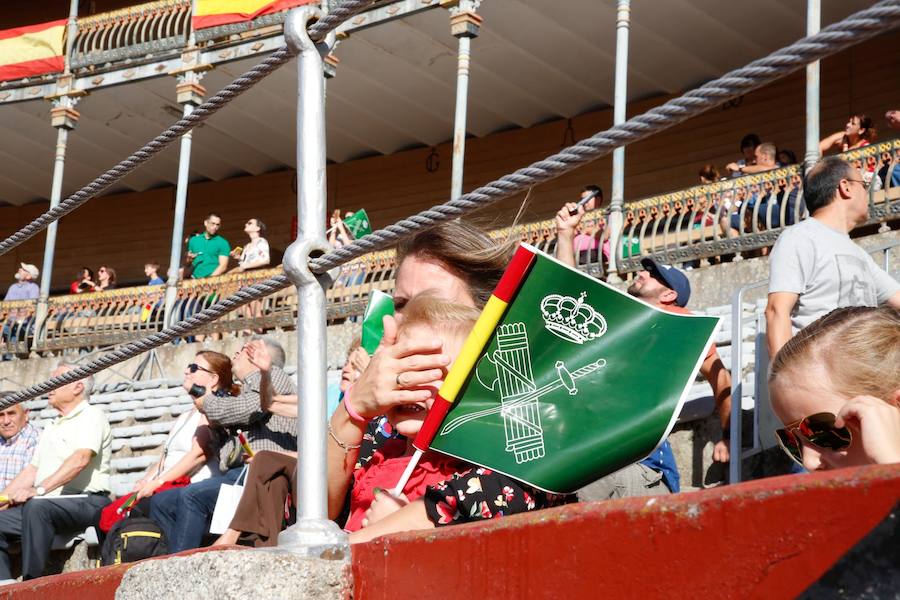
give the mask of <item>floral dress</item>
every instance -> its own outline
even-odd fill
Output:
[[[506,475],[481,467],[472,466],[455,474],[448,480],[429,486],[422,497],[429,520],[437,527],[489,519],[576,502],[577,498],[575,494],[562,495],[545,492],[518,481]],[[362,468],[371,461],[377,450],[390,440],[403,439],[400,435],[393,432],[385,417],[380,417],[372,421],[364,435],[356,468]]]

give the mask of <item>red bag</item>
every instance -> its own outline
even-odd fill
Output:
[[[99,525],[101,531],[107,532],[119,521],[128,517],[131,508],[124,510],[118,510],[132,497],[133,493],[129,493],[118,498],[102,510]],[[185,475],[175,480],[163,483],[154,492],[154,494],[170,489],[184,487],[191,483],[190,478]]]

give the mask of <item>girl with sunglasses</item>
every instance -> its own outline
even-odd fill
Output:
[[[770,396],[773,408],[786,427],[776,430],[778,441],[790,457],[810,471],[873,464],[900,463],[900,320],[900,312],[888,306],[878,308],[864,307],[840,308],[829,313],[802,330],[784,345],[772,361],[769,380]]]
[[[230,359],[219,352],[202,351],[197,353],[193,361],[185,367],[182,386],[193,399],[195,407],[180,415],[172,426],[159,461],[151,466],[130,492],[107,507],[101,515],[101,529],[107,532],[112,525],[132,512],[136,517],[149,515],[149,507],[146,503],[136,504],[157,492],[198,482],[219,474],[219,461],[206,417],[199,411],[200,399],[208,392],[218,395],[235,395],[238,391],[234,385]]]

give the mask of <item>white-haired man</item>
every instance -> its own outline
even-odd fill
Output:
[[[87,378],[60,387],[49,394],[49,405],[59,412],[59,416],[45,427],[30,464],[0,493],[5,497],[7,509],[0,511],[0,579],[10,579],[12,575],[8,551],[9,542],[21,539],[23,580],[42,576],[55,533],[77,533],[91,524],[99,511],[110,502],[109,467],[111,448],[111,431],[104,412],[88,403],[91,379]],[[75,365],[61,363],[51,375],[58,376],[74,369]]]

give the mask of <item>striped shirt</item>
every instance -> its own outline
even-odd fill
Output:
[[[19,475],[26,465],[30,463],[40,435],[39,430],[28,422],[16,435],[7,439],[0,437],[0,490],[5,489],[12,480]]]
[[[295,452],[297,448],[297,420],[269,413],[261,408],[259,390],[261,377],[259,371],[254,371],[243,382],[241,393],[237,396],[205,396],[203,402],[203,411],[212,425],[221,427],[224,431],[224,439],[219,451],[220,467],[223,472],[229,469],[242,464],[242,450],[236,437],[238,428],[243,431],[253,452],[266,450],[278,452]],[[271,386],[275,395],[296,395],[296,387],[288,375],[280,368],[273,366],[270,371]]]

